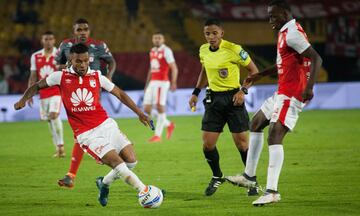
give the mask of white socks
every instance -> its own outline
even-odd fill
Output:
[[[135,189],[138,191],[141,191],[145,189],[146,187],[142,182],[137,176],[137,175],[130,170],[129,169],[124,162],[123,162],[113,169],[108,175],[104,177],[103,183],[108,185],[110,185],[106,183],[109,183],[113,178],[112,182],[113,181],[117,178],[121,178],[124,182],[130,185]],[[115,178],[114,176],[115,173]]]
[[[63,137],[63,125],[61,120],[60,117],[57,117],[57,118],[53,120],[49,120],[49,125],[52,136],[53,142],[56,147],[59,145],[63,145],[64,144]]]
[[[117,174],[114,170],[111,170],[105,177],[104,175],[103,182],[103,183],[109,186],[112,183],[117,179],[119,179],[119,175],[118,177]],[[130,168],[130,170],[134,169],[138,162],[136,161],[137,162],[129,163],[127,162],[125,163],[129,170]]]
[[[155,135],[161,137],[164,127],[168,127],[171,123],[166,117],[166,113],[159,113],[157,119],[155,131]]]
[[[267,184],[266,189],[268,189],[276,191],[278,190],[278,182],[284,158],[284,154],[283,145],[279,144],[274,144],[276,145],[270,145],[269,148],[269,163],[267,177]]]
[[[264,141],[264,136],[263,132],[250,132],[249,147],[247,155],[246,165],[245,169],[245,173],[250,177],[256,176],[256,171],[261,152],[263,147]]]

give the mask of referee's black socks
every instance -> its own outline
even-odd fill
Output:
[[[243,164],[245,165],[243,166],[246,166],[246,162],[247,158],[248,149],[244,151],[243,150],[239,150]]]
[[[213,173],[213,176],[216,177],[222,177],[223,174],[222,174],[219,163],[219,154],[216,147],[214,149],[209,151],[203,150],[205,157]]]

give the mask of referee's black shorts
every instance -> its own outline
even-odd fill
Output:
[[[245,103],[240,106],[234,106],[232,101],[233,95],[237,93],[238,89],[225,92],[211,92],[211,102],[209,103],[206,102],[206,97],[203,101],[205,108],[205,112],[202,121],[202,130],[210,132],[222,132],[225,124],[227,123],[230,131],[233,133],[240,133],[249,130],[249,117],[245,105]]]

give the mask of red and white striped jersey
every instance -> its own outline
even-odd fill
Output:
[[[174,56],[172,50],[167,46],[163,44],[159,48],[155,47],[152,48],[149,55],[150,57],[151,78],[151,80],[169,81],[169,64],[175,62]]]
[[[49,86],[59,86],[61,90],[61,95],[68,118],[69,123],[73,131],[75,136],[92,129],[96,127],[106,120],[108,116],[106,112],[103,108],[100,102],[100,93],[102,88],[109,92],[113,89],[115,85],[98,71],[89,68],[87,74],[83,76],[79,76],[71,67],[60,72],[54,73],[47,77],[46,81]]]
[[[304,52],[307,48],[311,46],[309,42],[306,34],[300,24],[295,21],[295,19],[292,19],[283,26],[280,30],[278,34],[277,51],[277,66],[279,79],[278,82],[278,94],[283,94],[289,97],[294,97],[302,102],[302,97],[301,95],[306,86],[308,78],[310,74],[310,65],[311,63],[309,59],[301,56],[300,54]]]
[[[57,51],[58,50],[54,47],[51,55],[47,58],[45,55],[45,51],[46,50],[42,49],[32,54],[30,61],[31,61],[31,65],[30,70],[32,71],[36,71],[38,79],[39,80],[43,79],[50,75],[51,74],[56,71],[55,64],[55,58],[54,60]],[[47,98],[56,95],[60,95],[60,91],[58,87],[57,86],[53,86],[53,87],[45,89],[41,89],[39,92],[40,98],[41,99]]]

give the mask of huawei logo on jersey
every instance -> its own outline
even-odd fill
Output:
[[[70,100],[72,103],[74,107],[72,109],[73,112],[79,112],[88,111],[92,111],[96,109],[96,107],[92,105],[94,101],[94,98],[92,92],[85,88],[79,88],[74,92],[72,92]],[[82,104],[83,103],[87,106],[78,106]]]
[[[43,66],[40,70],[40,74],[41,78],[45,78],[46,77],[52,73],[54,72],[54,71],[53,67],[49,66],[50,65],[47,65]]]

